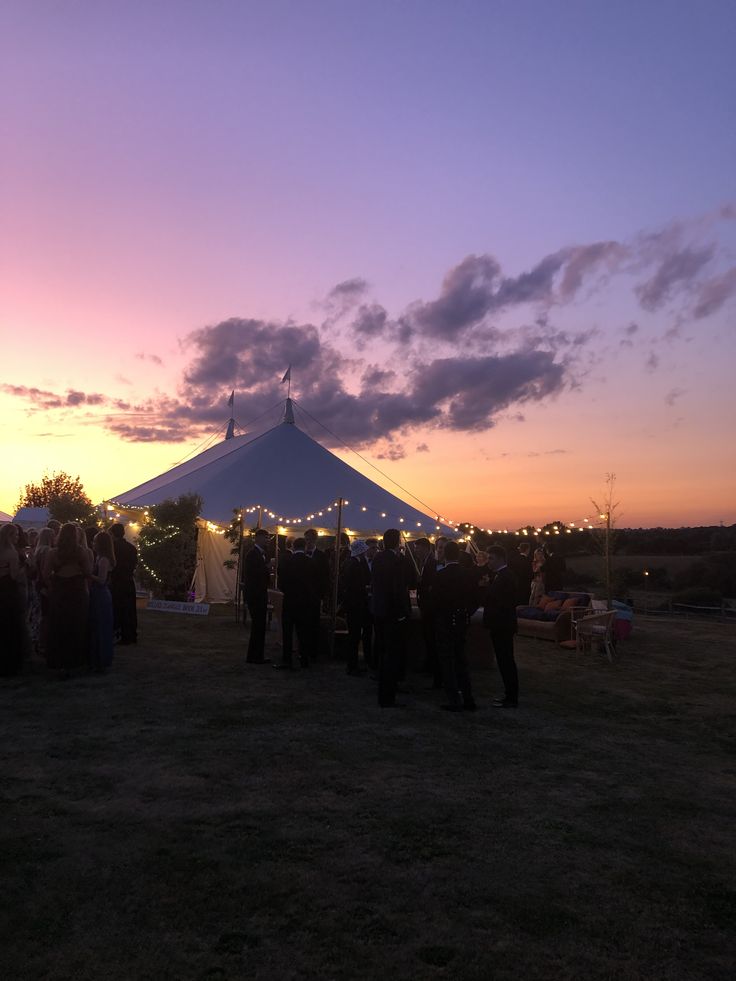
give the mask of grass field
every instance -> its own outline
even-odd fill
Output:
[[[226,618],[201,619],[145,612],[139,647],[117,649],[112,674],[60,681],[44,673],[0,683],[1,782],[2,976],[9,979],[436,979],[732,979],[736,901],[734,834],[736,823],[736,632],[728,625],[641,621],[615,663],[562,651],[546,641],[518,640],[523,704],[517,712],[444,713],[419,676],[407,709],[379,710],[369,680],[348,678],[338,663],[289,674],[244,664],[244,629]],[[497,689],[494,671],[476,672],[477,700],[485,707]]]

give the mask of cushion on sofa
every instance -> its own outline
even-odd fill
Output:
[[[565,611],[569,610],[575,607],[581,607],[587,605],[583,603],[577,598],[573,596],[564,601],[562,605],[562,610]]]
[[[551,609],[546,609],[542,614],[542,619],[547,622],[555,622],[560,616],[562,611],[559,609],[549,610]]]
[[[555,590],[545,594],[553,599],[564,601],[568,599],[571,595],[568,591]]]
[[[543,620],[544,611],[539,606],[519,606],[517,609],[517,618],[529,620]]]
[[[554,599],[546,603],[544,609],[545,614],[556,611],[559,613],[563,606],[563,601],[558,599]]]

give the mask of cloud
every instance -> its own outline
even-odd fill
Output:
[[[327,313],[327,319],[323,325],[327,329],[331,327],[357,305],[365,295],[368,290],[369,285],[367,281],[359,276],[338,283],[327,295],[323,305]]]
[[[363,389],[367,389],[390,384],[395,380],[396,374],[393,370],[380,368],[377,366],[371,366],[363,372],[361,380]]]
[[[397,461],[405,458],[407,454],[404,446],[400,444],[392,445],[375,455],[377,459]]]
[[[77,390],[69,389],[64,393],[56,393],[52,391],[22,385],[2,384],[0,390],[6,394],[30,401],[35,409],[42,410],[48,410],[66,408],[73,408],[81,405],[98,406],[106,403],[107,399],[104,395],[97,393],[85,393]]]
[[[689,317],[704,318],[717,311],[736,293],[736,268],[723,270],[724,250],[704,240],[720,220],[731,217],[730,204],[698,222],[676,222],[623,243],[609,240],[564,246],[545,255],[517,275],[507,275],[492,253],[471,254],[449,269],[434,300],[418,300],[395,313],[368,298],[368,282],[359,276],[338,283],[322,302],[329,318],[320,324],[238,317],[200,327],[183,337],[181,347],[187,361],[173,393],[135,401],[72,388],[59,392],[23,386],[2,385],[0,391],[28,400],[36,410],[78,411],[124,440],[177,442],[198,437],[224,423],[226,397],[235,388],[238,422],[250,427],[286,394],[279,381],[288,365],[292,365],[292,388],[300,405],[327,428],[317,436],[328,445],[376,446],[387,459],[415,444],[417,453],[429,450],[421,441],[431,429],[482,432],[502,421],[523,420],[523,406],[542,402],[584,385],[588,372],[601,361],[603,325],[582,329],[560,323],[564,309],[586,289],[599,290],[614,275],[622,275],[645,310],[655,311],[674,299],[684,298],[677,315],[657,325],[657,337],[646,336],[645,369],[654,372],[659,365],[659,346],[680,337]],[[611,332],[618,349],[632,346],[645,334],[636,322]],[[367,363],[359,352],[379,340],[382,363]],[[142,351],[135,357],[161,366],[160,357]],[[518,309],[531,306],[520,322],[513,322]]]
[[[471,358],[439,358],[421,369],[412,393],[414,400],[422,404],[433,401],[444,406],[438,422],[443,427],[458,430],[476,430],[492,427],[496,414],[511,405],[543,400],[560,392],[565,385],[566,365],[556,362],[551,352],[531,349],[506,355]]]
[[[424,442],[422,442],[415,447],[415,452],[420,453],[426,453],[430,452],[430,448],[428,444]]]
[[[660,262],[654,275],[636,287],[635,291],[643,308],[649,311],[654,311],[661,307],[678,289],[690,286],[700,271],[713,259],[716,247],[712,244],[702,248],[687,247],[671,253]]]
[[[702,319],[718,311],[732,296],[736,295],[736,266],[731,268],[721,275],[712,278],[701,285],[693,313],[696,319]]]
[[[419,330],[430,336],[452,338],[468,327],[480,322],[492,308],[495,291],[501,281],[501,268],[494,257],[487,255],[469,255],[445,276],[439,298],[431,302],[417,305],[413,312],[412,319]]]
[[[190,426],[170,426],[152,425],[148,426],[142,425],[134,426],[111,419],[108,423],[108,429],[122,439],[131,442],[159,442],[180,443],[192,438]]]
[[[317,328],[312,325],[279,324],[260,320],[233,318],[215,325],[205,327],[188,334],[184,345],[193,351],[194,357],[185,373],[185,381],[193,386],[257,387],[273,376],[282,374],[290,364],[294,382],[302,371],[304,378],[320,369],[322,346]]]
[[[351,325],[351,329],[358,345],[360,349],[369,341],[378,339],[385,334],[389,325],[388,315],[386,309],[378,303],[367,305],[362,305],[358,310],[356,316]]]
[[[676,401],[681,398],[686,394],[686,390],[674,387],[665,395],[665,403],[669,406],[674,406]]]

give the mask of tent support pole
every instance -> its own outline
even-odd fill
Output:
[[[241,507],[239,514],[238,559],[236,577],[235,619],[236,623],[240,623],[241,605],[241,598],[242,594],[241,585],[242,560],[243,544],[243,512]]]
[[[331,625],[329,643],[330,658],[334,657],[338,599],[339,581],[340,570],[339,566],[340,552],[340,542],[342,531],[342,519],[343,497],[338,498],[338,511],[334,561],[334,576],[332,593],[331,612]]]

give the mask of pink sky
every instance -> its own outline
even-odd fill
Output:
[[[454,519],[501,527],[585,517],[608,472],[616,472],[625,525],[679,525],[736,521],[733,368],[736,345],[733,66],[727,39],[735,16],[725,7],[706,16],[687,4],[665,26],[644,11],[555,13],[540,2],[529,19],[502,5],[492,18],[486,5],[375,5],[374,11],[349,14],[334,4],[256,6],[86,3],[70,5],[9,3],[0,20],[0,76],[5,137],[0,169],[0,328],[3,340],[0,508],[13,512],[23,485],[57,469],[79,475],[94,501],[127,489],[178,461],[227,420],[227,396],[234,387],[242,426],[284,394],[278,382],[288,363],[294,364],[294,392],[306,408],[420,498]]]

